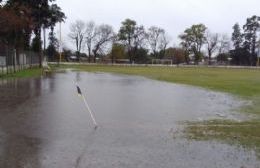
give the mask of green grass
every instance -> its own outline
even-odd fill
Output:
[[[257,154],[260,159],[260,130],[259,132],[260,125],[260,121],[258,120],[247,121],[243,122],[227,121],[215,120],[217,121],[210,121],[198,122],[194,123],[190,122],[186,124],[186,128],[184,132],[185,137],[190,139],[199,140],[216,140],[226,142],[229,144],[234,145],[241,145],[246,148],[254,149],[257,153]]]
[[[42,70],[39,68],[31,68],[33,69],[28,69],[20,71],[15,73],[3,75],[0,76],[0,79],[17,78],[24,78],[37,77],[41,75],[42,74]]]
[[[253,105],[241,108],[240,111],[247,113],[251,113],[256,115],[256,119],[251,121],[235,122],[237,121],[224,121],[220,120],[191,123],[186,123],[185,135],[190,139],[201,140],[218,140],[232,144],[236,144],[256,150],[260,157],[260,120],[258,116],[260,116],[260,70],[254,69],[236,69],[214,68],[184,68],[162,67],[129,67],[117,66],[91,65],[62,65],[58,68],[71,68],[82,71],[95,72],[104,72],[117,73],[131,75],[137,75],[147,77],[153,79],[175,83],[184,84],[201,87],[212,90],[217,91],[225,92],[253,102]]]

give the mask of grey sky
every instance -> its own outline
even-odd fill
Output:
[[[238,21],[241,25],[245,23],[247,17],[254,15],[260,15],[260,0],[71,0],[57,0],[57,2],[66,14],[67,18],[65,25],[63,25],[63,37],[67,39],[67,35],[69,30],[69,25],[75,20],[80,19],[86,21],[92,20],[99,24],[104,23],[112,25],[117,32],[123,19],[130,18],[136,20],[139,25],[143,24],[146,28],[153,25],[159,26],[163,28],[169,33],[173,40],[173,43],[178,44],[178,35],[193,24],[203,23],[213,32],[231,34],[233,25]]]

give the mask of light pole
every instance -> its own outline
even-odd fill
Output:
[[[59,52],[60,52],[59,59],[59,63],[61,63],[62,53],[62,34],[61,21],[59,25],[60,27],[60,39]]]

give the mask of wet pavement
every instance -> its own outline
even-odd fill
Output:
[[[181,126],[177,124],[181,121],[198,121],[206,119],[213,119],[224,118],[240,120],[245,117],[233,111],[246,102],[234,98],[226,94],[213,92],[197,88],[154,81],[146,78],[98,73],[72,72],[54,74],[53,76],[43,78],[12,80],[0,80],[0,168],[7,168],[171,168],[175,167],[186,168],[260,168],[260,162],[257,158],[254,151],[249,151],[241,147],[228,145],[217,142],[192,141],[181,138],[174,138],[175,131]],[[90,117],[84,106],[82,99],[77,95],[74,80],[79,84],[91,107],[100,126],[97,130],[93,130],[93,125]]]

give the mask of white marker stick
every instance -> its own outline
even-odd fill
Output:
[[[90,115],[95,126],[95,129],[98,125],[92,112],[86,100],[84,95],[82,95],[85,105],[90,114]]]
[[[97,129],[98,125],[92,112],[87,102],[85,97],[82,92],[79,86],[75,83],[75,86],[76,84],[78,94],[82,97],[85,105],[87,109],[90,114],[92,120],[95,126],[95,129]]]

